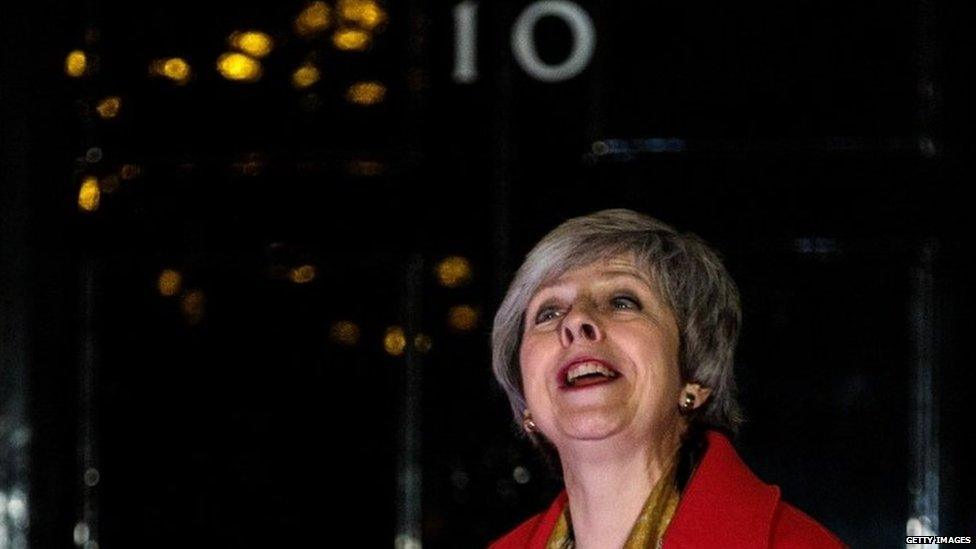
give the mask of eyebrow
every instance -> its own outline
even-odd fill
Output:
[[[601,271],[597,274],[600,276],[615,278],[630,278],[637,279],[645,284],[650,288],[654,289],[649,280],[642,276],[639,272],[627,269],[613,269],[609,270]],[[564,283],[557,279],[548,282],[539,286],[533,294],[533,297],[543,291],[552,288],[560,286]]]

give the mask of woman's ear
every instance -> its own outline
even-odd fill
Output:
[[[705,403],[708,399],[711,393],[711,388],[703,387],[697,383],[687,383],[684,387],[679,397],[679,406],[683,409],[689,411],[696,409]]]

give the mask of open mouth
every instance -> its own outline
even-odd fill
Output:
[[[608,382],[613,380],[620,376],[617,371],[600,362],[594,361],[585,361],[573,364],[565,368],[561,377],[561,381],[564,388],[571,388],[588,386]]]

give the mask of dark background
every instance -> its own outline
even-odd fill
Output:
[[[6,414],[20,401],[31,436],[27,447],[31,547],[68,547],[81,521],[101,547],[336,545],[352,534],[358,547],[390,546],[404,507],[397,474],[413,439],[422,472],[422,540],[427,547],[481,547],[548,503],[559,486],[512,424],[506,401],[490,377],[488,337],[495,308],[521,258],[540,237],[565,218],[609,207],[629,207],[701,235],[721,251],[743,294],[745,320],[737,366],[747,421],[737,444],[756,473],[855,547],[898,546],[915,511],[916,444],[937,452],[939,535],[974,535],[976,524],[969,392],[972,385],[969,194],[973,165],[973,15],[959,3],[925,0],[911,2],[581,3],[596,25],[597,49],[585,72],[565,82],[538,82],[520,69],[509,47],[512,25],[525,4],[479,2],[477,81],[454,82],[454,4],[415,1],[383,5],[390,19],[368,52],[337,52],[324,37],[303,41],[290,28],[303,3],[48,1],[4,7],[2,86],[3,349]],[[227,82],[213,69],[231,31],[255,27],[276,39],[258,83]],[[96,212],[78,211],[77,194],[84,176],[117,174],[123,164],[139,165],[141,174],[102,196]],[[181,313],[180,298],[160,296],[156,279],[166,267],[182,272],[184,289],[204,292],[201,317]],[[557,64],[571,48],[568,27],[549,17],[535,28],[540,57]],[[431,337],[431,349],[396,357],[383,352],[383,333],[396,324]],[[933,443],[919,443],[915,431],[920,370],[933,376]],[[438,261],[456,254],[470,259],[473,277],[460,288],[442,288],[434,275]],[[193,78],[183,86],[147,74],[152,59],[179,55],[193,66]],[[358,80],[376,80],[388,87],[384,102],[367,108],[346,102],[343,90]],[[323,80],[302,92],[290,86],[290,72],[306,58],[320,65]],[[481,314],[473,330],[450,329],[446,320],[450,306],[469,304]],[[345,348],[328,336],[337,320],[355,321],[362,331],[358,344]],[[73,48],[87,51],[92,67],[82,79],[65,76],[64,58]],[[122,98],[118,117],[102,120],[93,108],[107,94]],[[297,285],[286,274],[299,265],[315,266],[315,280]],[[18,480],[7,454],[0,490]],[[408,422],[408,392],[419,404],[419,425]],[[88,468],[98,469],[98,483],[83,481]]]

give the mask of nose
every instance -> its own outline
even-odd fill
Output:
[[[596,342],[603,338],[602,329],[592,308],[586,302],[577,302],[564,317],[560,331],[560,338],[563,345],[567,347],[575,342]]]

